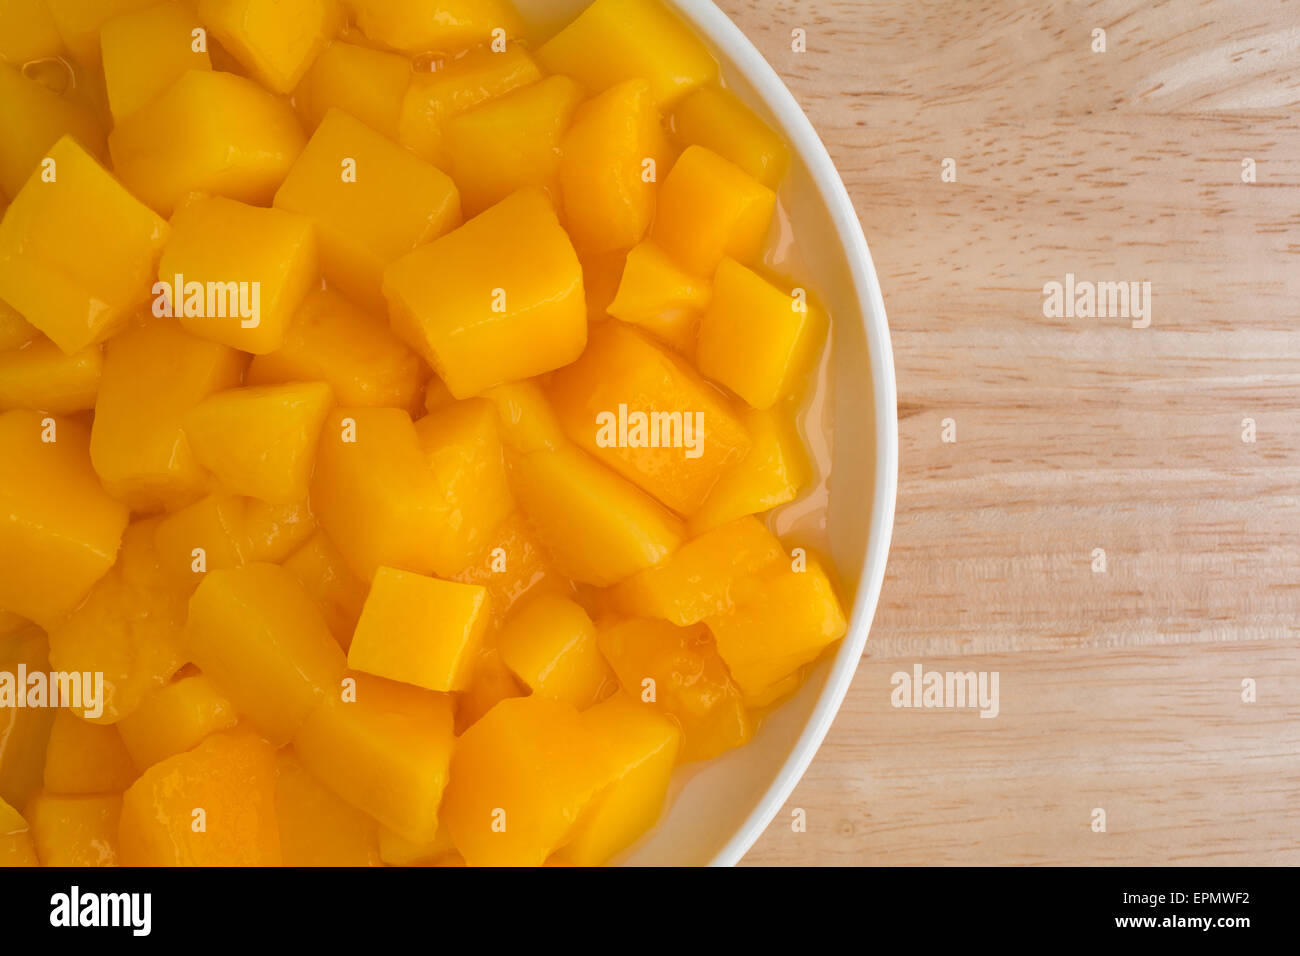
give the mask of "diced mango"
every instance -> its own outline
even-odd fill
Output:
[[[277,93],[288,93],[296,86],[312,63],[342,26],[343,12],[338,0],[198,0],[199,18],[218,41],[262,84]]]
[[[656,104],[662,109],[717,76],[717,65],[699,38],[658,0],[597,0],[536,52],[539,61],[547,71],[571,75],[593,92],[600,92],[624,80],[639,77],[649,80]]]
[[[67,353],[74,353],[115,333],[133,310],[147,302],[156,264],[168,232],[168,225],[131,195],[72,138],[64,137],[49,150],[51,182],[42,174],[31,176],[0,221],[0,296]]]
[[[400,143],[422,158],[444,169],[448,163],[444,126],[449,118],[491,99],[540,80],[543,76],[532,58],[521,46],[510,44],[504,52],[497,52],[489,47],[476,47],[428,72],[415,72],[401,102],[397,138]]]
[[[28,824],[20,813],[0,798],[0,869],[15,867],[34,867],[40,865]]]
[[[575,580],[605,587],[665,560],[681,543],[684,532],[680,521],[650,497],[576,447],[569,446],[552,451],[541,451],[511,457],[514,492],[542,544],[553,557],[560,571]]]
[[[760,513],[793,500],[811,480],[811,468],[791,415],[781,407],[765,411],[744,410],[742,420],[751,436],[752,444],[749,453],[720,477],[703,505],[691,518],[688,524],[692,534],[698,534],[745,515]]]
[[[198,49],[192,32],[200,25],[192,6],[183,0],[169,0],[113,17],[104,24],[100,33],[103,67],[109,105],[116,122],[120,122],[153,100],[188,70],[211,71],[211,61],[205,45]]]
[[[66,47],[83,66],[90,70],[100,65],[100,35],[102,26],[114,17],[151,5],[156,0],[45,0],[56,27]]]
[[[379,854],[384,863],[394,866],[426,866],[438,864],[444,859],[456,856],[456,851],[446,827],[440,826],[433,840],[427,843],[416,844],[406,840],[387,828],[380,828],[379,837]]]
[[[758,274],[730,259],[724,259],[716,270],[712,302],[701,318],[697,355],[700,372],[731,389],[754,408],[767,410],[781,398],[790,394],[799,375],[807,369],[814,342],[819,341],[826,322],[819,308],[774,286]]]
[[[603,783],[597,743],[572,704],[536,696],[503,700],[461,736],[451,763],[451,777],[441,813],[456,847],[469,865],[539,866],[568,839],[581,814]]]
[[[708,305],[711,295],[710,282],[684,271],[656,244],[648,240],[638,244],[628,252],[616,295],[607,307],[609,314],[627,323],[641,327],[661,341],[689,356],[694,355],[699,316]]]
[[[57,141],[66,136],[71,137],[92,154],[101,157],[106,155],[106,133],[94,112],[71,98],[63,96],[20,73],[21,61],[13,64],[0,63],[0,192],[15,198]]]
[[[315,602],[337,642],[345,651],[350,643],[367,593],[367,587],[350,569],[344,557],[325,533],[318,530],[309,540],[283,562],[283,567],[293,575]]]
[[[22,348],[0,353],[0,411],[16,408],[27,408],[62,414],[93,408],[97,394],[102,367],[102,352],[97,344],[69,354],[65,353],[52,342],[42,337]]]
[[[14,309],[6,303],[0,300],[0,351],[6,351],[20,348],[42,338],[41,334]]]
[[[770,702],[772,690],[845,634],[848,625],[830,580],[816,559],[808,558],[804,569],[792,569],[788,563],[775,564],[764,574],[737,581],[733,611],[708,618],[707,623],[716,640],[719,654],[726,662],[734,680],[753,707]]]
[[[331,107],[341,109],[391,140],[398,140],[399,115],[412,74],[410,61],[397,54],[336,40],[317,57],[295,93],[295,100],[309,130],[314,130]]]
[[[291,751],[281,751],[277,756],[277,775],[275,800],[283,865],[288,866],[333,867],[375,866],[381,863],[378,825],[365,814],[348,805],[314,778]]]
[[[42,865],[48,867],[109,867],[119,865],[118,823],[123,801],[121,795],[69,796],[42,794],[29,803],[28,815],[36,851]]]
[[[751,443],[747,432],[725,398],[702,380],[685,362],[635,330],[621,323],[605,323],[592,330],[588,347],[577,361],[553,375],[550,393],[557,416],[572,441],[679,513],[688,515],[698,508],[725,469],[744,457]]]
[[[0,512],[6,519],[0,523],[0,606],[48,628],[64,618],[114,563],[127,518],[127,510],[104,493],[90,465],[86,427],[70,419],[45,418],[35,411],[15,410],[0,414]]]
[[[468,398],[496,385],[537,375],[572,362],[586,345],[587,324],[580,263],[545,194],[536,189],[522,189],[450,233],[420,247],[392,264],[385,273],[384,289],[395,331],[426,357],[456,398]]]
[[[279,209],[266,209],[219,197],[196,200],[177,211],[172,220],[172,233],[159,262],[160,283],[172,287],[184,280],[179,292],[167,296],[181,325],[193,335],[256,354],[270,353],[282,346],[290,320],[318,279],[316,241],[310,219]]]
[[[558,448],[567,443],[561,426],[542,388],[535,381],[523,380],[494,387],[484,392],[482,396],[496,405],[502,441],[516,452],[528,452]]]
[[[278,745],[290,740],[311,709],[323,698],[337,695],[344,666],[343,655],[313,601],[287,570],[271,564],[253,564],[237,569],[212,571],[203,579],[192,598],[182,643],[192,658],[241,715],[248,716],[267,738]]]
[[[502,623],[515,604],[525,595],[536,589],[567,593],[569,585],[551,564],[526,519],[517,510],[499,524],[481,550],[464,570],[453,576],[453,580],[486,586],[489,597],[489,608],[494,630]]]
[[[168,758],[191,749],[211,734],[233,728],[238,720],[233,707],[206,676],[198,674],[179,679],[156,690],[142,700],[136,710],[117,723],[117,730],[125,747],[136,767],[143,770]]]
[[[754,728],[740,691],[731,678],[707,627],[702,623],[684,629],[663,621],[629,620],[602,628],[599,633],[600,648],[627,692],[676,719],[684,734],[679,759],[683,762],[708,759],[748,741]]]
[[[432,51],[449,53],[493,40],[495,30],[504,30],[507,37],[518,36],[522,29],[518,15],[508,0],[349,0],[358,25],[367,37],[379,44],[409,53]]]
[[[526,185],[545,188],[552,196],[557,196],[561,140],[583,95],[581,86],[567,76],[552,76],[492,99],[444,120],[446,145],[450,159],[449,170],[459,188],[466,215],[475,215]]]
[[[316,533],[316,522],[306,498],[280,505],[273,505],[254,498],[245,498],[244,504],[243,526],[247,549],[247,561],[281,563],[306,543]]]
[[[788,154],[782,138],[761,120],[731,91],[712,85],[696,90],[679,103],[672,116],[673,131],[683,143],[703,146],[730,161],[767,187],[775,189],[784,174],[788,161]]]
[[[544,592],[528,600],[506,623],[497,641],[502,660],[536,695],[569,702],[582,711],[600,699],[602,690],[613,676],[597,645],[595,626],[580,605],[566,597]]]
[[[2,706],[0,710],[0,804],[25,807],[29,799],[41,786],[47,744],[55,713],[49,708]],[[0,671],[15,676],[20,667],[25,667],[29,673],[50,671],[47,636],[37,628],[28,625],[16,633],[0,640]],[[5,849],[0,846],[0,857]]]
[[[485,587],[454,582],[380,566],[375,575],[348,651],[348,664],[352,669],[436,691],[457,691],[467,689],[489,619]]]
[[[162,571],[178,590],[188,595],[194,591],[204,576],[211,571],[241,567],[249,561],[249,545],[245,530],[245,504],[243,499],[235,495],[213,494],[161,518],[155,531],[154,541]]]
[[[502,661],[499,650],[495,647],[488,647],[481,653],[474,669],[472,681],[468,690],[458,695],[455,728],[458,736],[480,719],[503,699],[527,696],[528,690]]]
[[[306,499],[321,429],[332,402],[332,389],[322,381],[281,385],[252,386],[215,393],[194,406],[185,416],[184,429],[196,459],[216,477],[228,491],[281,506]]]
[[[439,806],[446,786],[454,741],[452,703],[450,696],[358,673],[352,698],[344,698],[337,692],[312,712],[294,740],[295,751],[305,767],[338,795],[408,841],[418,844],[434,840],[438,827]]]
[[[9,0],[0,6],[0,59],[19,67],[29,61],[57,55],[62,49],[62,41],[48,6],[46,0]]]
[[[192,750],[169,757],[151,767],[124,793],[119,831],[122,863],[127,866],[278,866],[281,862],[278,823],[275,809],[276,751],[248,729],[238,729],[210,736]]]
[[[699,276],[711,277],[725,256],[744,262],[752,261],[760,250],[775,208],[775,193],[734,164],[702,146],[691,146],[683,151],[664,180],[658,195],[657,214],[651,233],[652,238],[687,270]]]
[[[460,199],[455,185],[446,174],[409,153],[342,110],[335,109],[326,114],[276,194],[275,207],[306,215],[316,226],[323,272],[330,283],[362,304],[379,310],[384,306],[381,290],[384,268],[404,254],[460,225]]]
[[[667,149],[660,117],[652,99],[650,85],[643,79],[634,79],[619,83],[578,107],[562,140],[559,173],[565,223],[577,248],[594,253],[629,249],[643,238],[653,217],[656,179],[649,173],[665,160]]]
[[[44,772],[44,788],[47,793],[63,795],[78,795],[120,793],[135,779],[136,769],[119,733],[114,726],[93,724],[74,716],[70,710],[60,708],[55,713],[46,752]]]
[[[246,78],[220,71],[189,70],[157,97],[117,125],[108,139],[115,171],[132,191],[160,214],[169,216],[189,192],[204,192],[259,205],[269,203],[306,141],[292,107]]]
[[[193,455],[181,423],[191,407],[211,393],[238,385],[245,360],[234,349],[185,334],[171,319],[160,318],[122,332],[106,346],[90,444],[95,469],[108,492],[139,510],[148,511],[185,504],[201,495],[209,479]]]

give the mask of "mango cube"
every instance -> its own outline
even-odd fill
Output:
[[[31,408],[57,414],[64,414],[94,408],[102,368],[102,352],[99,346],[91,346],[69,354],[65,353],[52,342],[42,337],[23,348],[0,352],[0,411],[16,408]]]
[[[201,579],[210,571],[240,567],[249,561],[249,545],[245,530],[244,500],[234,495],[213,494],[161,518],[154,535],[154,542],[162,572],[179,591],[188,595],[196,589]]]
[[[90,723],[75,716],[71,711],[61,708],[55,712],[46,753],[44,772],[44,789],[48,794],[77,795],[121,793],[136,777],[135,767],[116,727]]]
[[[48,740],[52,727],[54,714],[50,708],[2,707],[0,711],[0,803],[12,806],[26,806],[29,798],[41,788]],[[47,636],[37,627],[28,625],[0,641],[0,670],[14,675],[24,665],[29,673],[39,671],[48,672],[50,665]],[[22,849],[10,846],[11,851]]]
[[[558,448],[568,443],[563,430],[542,388],[534,381],[527,380],[496,386],[483,393],[483,397],[493,403],[497,410],[500,435],[505,445],[517,452],[528,452]]]
[[[111,867],[119,864],[118,823],[123,801],[121,795],[71,796],[41,794],[29,804],[28,813],[35,848],[42,865],[49,867]]]
[[[100,32],[103,68],[109,106],[116,122],[120,122],[154,99],[188,70],[211,70],[211,62],[206,48],[196,51],[193,31],[200,25],[191,5],[181,0],[169,1],[127,12],[106,21]]]
[[[342,26],[343,12],[337,0],[199,0],[198,13],[204,24],[226,49],[262,84],[277,93],[288,93],[296,86],[311,64]]]
[[[455,749],[442,814],[456,848],[470,866],[539,866],[569,838],[579,818],[602,784],[597,743],[572,704],[536,696],[503,700],[462,735]]]
[[[344,650],[348,648],[368,592],[365,583],[356,577],[344,557],[325,533],[318,530],[297,550],[284,560],[282,566],[291,573],[316,604],[336,640]]]
[[[696,90],[679,103],[672,115],[673,132],[685,143],[706,147],[736,165],[768,188],[775,189],[784,174],[788,161],[788,154],[782,138],[756,116],[733,92],[711,84]]]
[[[609,314],[629,324],[638,326],[685,355],[694,355],[699,317],[711,299],[711,286],[709,282],[682,269],[656,244],[648,240],[635,245],[628,253],[615,296],[606,308]]]
[[[187,194],[198,191],[258,205],[268,204],[306,141],[292,107],[248,79],[227,72],[189,70],[157,97],[117,124],[108,140],[115,171],[132,192],[160,214],[169,216]]]
[[[488,593],[488,607],[492,623],[491,630],[497,630],[514,606],[527,594],[544,590],[567,593],[569,585],[551,563],[524,516],[516,511],[499,524],[480,551],[464,570],[453,576],[454,581],[485,586]]]
[[[745,515],[757,514],[793,500],[812,479],[811,468],[791,415],[781,407],[764,411],[746,409],[741,418],[753,440],[749,454],[720,477],[703,505],[692,515],[688,524],[693,534],[698,534]]]
[[[46,418],[34,411],[18,410],[0,413],[0,508],[7,518],[0,526],[0,607],[49,628],[63,619],[114,563],[127,519],[127,509],[106,495],[91,468],[86,429],[74,420]]]
[[[6,303],[0,300],[0,351],[6,351],[18,349],[44,337],[14,309]]]
[[[100,35],[102,26],[112,18],[150,5],[155,0],[45,0],[55,25],[68,51],[85,67],[92,70],[100,65]]]
[[[275,798],[282,858],[284,866],[340,867],[373,866],[381,863],[378,826],[371,818],[346,803],[314,778],[291,751],[281,751],[277,756],[277,774]]]
[[[241,728],[210,736],[192,750],[169,757],[147,769],[123,796],[119,832],[122,864],[128,866],[278,866],[282,862],[275,804],[276,782],[276,755],[274,749],[251,731]]]
[[[505,30],[507,36],[517,36],[522,28],[517,14],[508,0],[349,0],[357,24],[368,38],[384,46],[410,53],[433,51],[449,53],[492,40],[494,30]]]
[[[0,869],[12,867],[32,867],[40,865],[28,824],[20,813],[0,798]]]
[[[531,377],[576,360],[586,344],[587,324],[580,263],[546,196],[538,189],[522,189],[445,236],[421,246],[391,265],[385,273],[384,289],[395,331],[429,360],[455,398],[468,398],[498,384]]]
[[[182,327],[197,336],[256,354],[270,353],[282,346],[289,321],[317,280],[317,246],[310,219],[278,209],[265,209],[218,197],[197,200],[177,211],[172,220],[172,233],[159,262],[160,283],[171,287],[169,302]]]
[[[141,701],[135,711],[121,720],[116,726],[121,739],[135,766],[143,770],[168,758],[191,749],[211,734],[234,728],[238,718],[233,707],[206,676],[198,674],[179,679],[156,690]]]
[[[295,94],[298,107],[309,129],[315,129],[330,109],[341,109],[390,140],[398,141],[399,114],[412,74],[411,63],[401,55],[335,39],[314,61]]]
[[[606,323],[593,330],[588,348],[577,361],[553,375],[550,393],[555,410],[569,439],[679,513],[689,515],[700,506],[722,473],[747,453],[751,438],[728,403],[682,360],[624,324]]]
[[[24,60],[12,63],[0,63],[0,152],[0,193],[16,197],[54,145],[65,136],[70,137],[95,156],[106,156],[105,131],[96,115],[87,107],[70,98],[58,94],[19,72]]]
[[[760,250],[775,208],[775,193],[735,165],[709,149],[692,145],[683,151],[663,181],[658,197],[657,215],[651,232],[652,238],[686,270],[703,277],[711,277],[725,256],[744,262],[754,260]]]
[[[591,91],[599,92],[625,80],[641,77],[649,81],[655,103],[662,108],[717,77],[717,64],[695,33],[657,0],[596,0],[574,20],[537,50],[537,58],[547,71],[571,75]]]
[[[195,663],[242,715],[248,716],[268,739],[279,745],[289,740],[319,700],[337,694],[344,667],[343,655],[312,600],[289,572],[276,565],[252,564],[239,569],[215,570],[206,575],[192,597],[182,643]]]
[[[580,605],[570,599],[551,593],[542,593],[528,600],[507,622],[498,638],[498,645],[502,660],[536,695],[569,702],[581,710],[597,702],[606,683],[614,677],[598,648],[595,626]]]
[[[153,510],[185,504],[202,494],[209,479],[194,457],[183,430],[184,415],[208,394],[237,385],[245,362],[234,349],[185,334],[173,321],[162,317],[122,332],[106,346],[89,450],[96,471],[108,492],[139,510]]]
[[[281,563],[308,541],[316,531],[316,523],[311,511],[306,497],[277,506],[255,498],[244,498],[243,530],[248,561]]]
[[[321,428],[332,401],[332,391],[326,383],[315,382],[298,384],[255,386],[219,392],[197,403],[185,416],[184,429],[196,459],[221,482],[228,491],[274,504],[288,504],[306,499]]]
[[[135,199],[74,140],[65,136],[49,150],[48,157],[53,163],[53,182],[34,174],[19,192],[0,223],[0,296],[67,353],[74,353],[115,333],[133,310],[147,302],[156,264],[168,232],[168,225]]]
[[[825,324],[819,309],[802,298],[795,298],[732,259],[724,259],[716,271],[712,303],[701,318],[697,355],[698,366],[703,374],[727,386],[756,409],[766,409],[791,392],[798,375],[806,370],[813,342],[819,338]]]
[[[555,196],[561,157],[561,140],[584,94],[580,85],[567,76],[552,76],[489,100],[469,110],[453,115],[445,121],[446,144],[450,160],[449,169],[460,190],[466,214],[475,215],[524,186],[542,187]]]
[[[348,651],[348,665],[356,670],[436,691],[456,691],[467,689],[489,619],[486,588],[453,582],[381,566],[377,570]]]
[[[439,807],[447,781],[454,743],[452,702],[449,696],[367,675],[354,675],[355,689],[350,699],[336,693],[310,714],[294,741],[294,749],[305,767],[339,796],[409,841],[417,844],[431,841],[437,833]]]

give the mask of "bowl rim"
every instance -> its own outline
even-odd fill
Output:
[[[738,26],[710,0],[668,0],[669,5],[695,28],[742,74],[774,117],[797,157],[806,165],[816,189],[828,211],[845,254],[868,346],[874,411],[875,470],[865,557],[848,628],[815,706],[790,753],[759,801],[709,863],[713,866],[734,866],[757,840],[787,800],[814,757],[846,695],[863,652],[880,595],[893,529],[898,479],[897,391],[890,334],[877,274],[855,207],[824,143],[782,79]]]

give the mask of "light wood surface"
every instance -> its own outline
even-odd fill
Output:
[[[880,275],[891,326],[899,384],[901,465],[898,517],[884,590],[866,654],[842,711],[803,782],[745,861],[752,864],[1300,864],[1300,6],[1285,0],[1042,2],[1027,0],[720,0],[784,79],[823,137],[852,194]],[[993,720],[965,711],[892,708],[890,675],[918,662],[927,669],[999,672],[1001,713]],[[1137,330],[1124,318],[1043,318],[1043,285],[1070,272],[1083,280],[1152,282],[1152,325]],[[791,51],[792,29],[806,30],[807,53]],[[956,161],[956,183],[940,180],[944,157]],[[1106,30],[1106,53],[1092,52],[1094,28]],[[953,418],[957,441],[941,442],[941,422]],[[792,831],[794,809],[806,811],[807,832]],[[1093,572],[1094,548],[1106,550],[1106,572]],[[1254,419],[1257,441],[1242,442],[1244,418]],[[1256,702],[1242,702],[1245,678],[1256,681]],[[1244,158],[1254,159],[1256,182],[1242,182]],[[1094,809],[1106,811],[1106,832],[1093,832]]]

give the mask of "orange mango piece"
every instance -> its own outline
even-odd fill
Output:
[[[99,346],[91,346],[70,354],[65,353],[52,342],[42,337],[21,348],[0,352],[0,411],[16,408],[31,408],[57,414],[65,414],[93,408],[102,371],[102,352]]]
[[[119,15],[105,22],[100,32],[103,68],[109,106],[115,121],[120,122],[153,100],[188,70],[211,71],[211,61],[206,47],[196,51],[193,31],[200,26],[192,5],[181,0],[170,0]]]
[[[391,140],[398,141],[398,124],[403,101],[412,76],[411,63],[401,55],[335,39],[315,60],[295,93],[295,100],[309,130],[314,130],[331,108],[339,108]]]
[[[306,498],[281,505],[272,505],[255,498],[245,498],[244,503],[243,525],[248,561],[281,563],[306,543],[316,531],[316,523]]]
[[[336,640],[345,651],[349,646],[367,594],[367,587],[350,569],[346,560],[324,531],[318,530],[297,550],[283,561],[282,566],[291,573],[316,604]]]
[[[168,758],[191,749],[211,734],[233,728],[238,720],[233,707],[206,676],[197,674],[179,679],[156,690],[143,699],[135,711],[121,720],[116,726],[122,742],[136,767],[146,769]]]
[[[295,87],[312,63],[342,26],[343,12],[338,0],[198,0],[199,17],[212,34],[262,85],[277,93],[288,93]]]
[[[696,90],[679,103],[671,116],[674,134],[684,143],[706,147],[736,165],[768,188],[776,189],[788,165],[788,151],[780,136],[755,115],[733,92],[714,85],[709,85]]]
[[[450,53],[494,39],[493,30],[506,30],[506,36],[518,36],[523,28],[518,15],[508,0],[349,0],[357,25],[368,38],[383,46],[410,53],[433,51]]]
[[[480,551],[462,571],[453,576],[453,580],[483,586],[487,589],[492,631],[497,629],[518,601],[535,589],[567,593],[570,587],[552,564],[523,515],[516,510],[506,517],[489,537]]]
[[[21,73],[20,69],[24,62],[0,63],[0,164],[0,194],[16,197],[27,180],[37,171],[42,160],[61,137],[70,136],[97,158],[107,155],[105,132],[98,117],[86,105],[59,94]],[[5,31],[0,29],[0,45],[6,41]],[[12,4],[5,4],[0,10],[6,10]]]
[[[0,710],[0,803],[12,806],[26,806],[30,797],[41,787],[46,750],[55,712],[48,708],[2,706]],[[27,625],[15,633],[0,639],[0,672],[13,675],[24,665],[29,672],[48,672],[50,668],[46,635],[37,628]],[[17,852],[21,847],[11,846],[10,851]],[[4,847],[0,845],[0,858],[4,853]]]
[[[11,806],[0,798],[0,869],[12,867],[32,867],[40,865],[27,821]]]
[[[581,710],[594,704],[613,675],[598,648],[595,626],[580,605],[568,598],[552,593],[543,592],[527,601],[507,622],[497,640],[502,661],[538,696],[566,701]]]
[[[178,591],[190,594],[209,571],[241,567],[248,562],[249,545],[245,533],[244,500],[234,495],[213,494],[161,518],[154,535],[154,544],[163,573]]]
[[[45,0],[57,30],[69,52],[86,68],[92,69],[100,66],[100,35],[103,25],[114,17],[149,6],[155,0]]]
[[[118,823],[123,801],[121,795],[69,796],[42,794],[31,801],[28,810],[32,836],[41,865],[49,867],[109,867],[119,865]]]
[[[41,334],[14,309],[0,300],[0,351],[6,351],[18,349],[42,338]]]
[[[641,327],[656,338],[688,356],[694,355],[699,317],[710,301],[711,287],[709,282],[682,269],[656,244],[648,240],[635,245],[628,253],[615,296],[607,308],[609,314],[629,324]]]
[[[70,710],[60,708],[55,713],[46,752],[43,787],[48,794],[76,795],[121,793],[135,779],[136,769],[119,733],[114,726],[93,724],[74,716]]]
[[[335,867],[375,866],[381,864],[379,828],[373,820],[342,800],[314,778],[291,751],[281,751],[277,756],[277,773],[275,801],[283,866]]]
[[[535,381],[526,380],[493,387],[482,394],[497,407],[500,436],[507,446],[517,452],[527,452],[556,449],[568,443],[561,426],[542,388]]]
[[[812,479],[811,467],[792,417],[787,410],[779,407],[764,411],[745,409],[741,418],[753,440],[749,454],[720,477],[703,505],[690,518],[688,526],[692,534],[699,534],[745,515],[760,513],[793,500]]]

